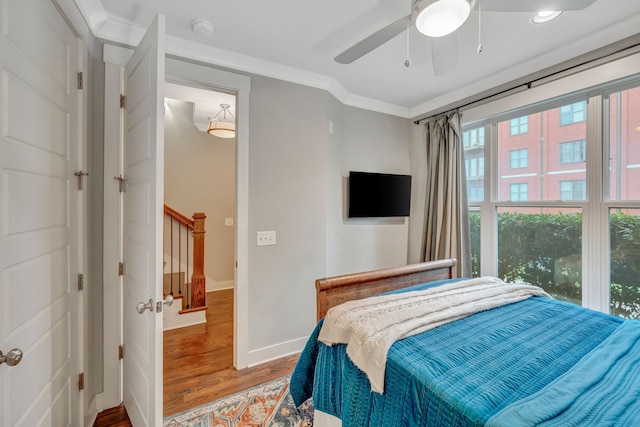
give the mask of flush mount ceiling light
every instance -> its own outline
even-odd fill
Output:
[[[556,18],[561,15],[564,11],[541,11],[532,17],[531,22],[535,24],[542,24],[550,21]]]
[[[459,28],[466,20],[470,14],[471,6],[467,0],[420,0],[416,6],[418,11],[415,24],[417,29],[423,34],[432,37],[440,37],[448,35]]]
[[[235,138],[235,120],[233,114],[229,111],[230,105],[228,104],[220,104],[221,110],[216,115],[216,116],[210,119],[210,123],[207,132],[208,134],[222,138]],[[218,119],[220,115],[222,115],[222,119]]]

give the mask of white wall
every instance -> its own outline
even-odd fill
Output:
[[[226,286],[234,280],[234,255],[235,227],[225,226],[224,219],[235,217],[235,139],[225,139],[214,137],[197,130],[192,121],[193,103],[168,99],[165,115],[165,204],[190,218],[194,212],[204,212],[207,217],[205,221],[205,272],[208,290]],[[183,252],[182,264],[186,263]]]

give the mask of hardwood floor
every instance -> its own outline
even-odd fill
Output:
[[[291,373],[298,358],[298,354],[243,370],[235,370],[232,365],[233,355],[233,290],[223,290],[207,293],[207,323],[164,332],[164,416],[171,415],[234,393],[242,390]],[[125,424],[115,417],[119,415],[126,417],[126,411],[121,407],[104,411],[99,415],[93,427],[104,427],[109,426],[126,427],[131,425],[126,418]]]

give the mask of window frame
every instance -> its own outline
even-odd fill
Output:
[[[597,286],[597,283],[608,283],[609,266],[603,269],[602,252],[607,247],[608,235],[606,231],[588,234],[588,226],[595,220],[600,220],[607,211],[603,205],[589,204],[588,199],[597,200],[600,195],[597,191],[600,187],[597,183],[603,172],[587,174],[587,200],[571,201],[549,200],[523,201],[499,200],[498,183],[498,123],[517,117],[539,113],[581,99],[587,100],[588,119],[602,114],[601,99],[600,93],[579,92],[566,97],[560,97],[482,119],[478,122],[463,123],[463,130],[482,124],[485,128],[485,144],[484,148],[485,160],[484,199],[480,201],[468,200],[469,209],[478,210],[481,216],[480,231],[480,275],[497,275],[498,261],[498,241],[487,236],[497,236],[497,213],[500,208],[528,207],[553,208],[574,208],[582,212],[582,247],[582,306],[608,313],[609,307],[609,287]],[[602,140],[602,127],[597,125],[587,126],[586,145],[586,160],[588,170],[596,169],[603,150],[598,149]],[[588,248],[601,248],[598,254]]]

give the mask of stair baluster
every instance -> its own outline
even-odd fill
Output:
[[[174,280],[177,281],[176,285],[178,296],[183,296],[183,284],[184,288],[183,309],[206,309],[206,279],[204,273],[204,236],[205,232],[204,223],[206,217],[205,213],[194,213],[192,220],[184,215],[165,205],[164,210],[165,215],[169,220],[169,236],[165,236],[171,241],[164,247],[169,250],[170,274],[169,289],[165,289],[164,293],[168,292],[174,296]],[[183,232],[186,237],[186,272],[187,284],[184,283],[182,246]],[[177,255],[174,251],[174,242],[176,238],[173,231],[174,221],[178,227],[177,236]],[[174,264],[177,258],[178,273],[174,274]],[[193,246],[193,256],[190,260],[191,248],[191,242]],[[191,269],[191,277],[189,274]]]

